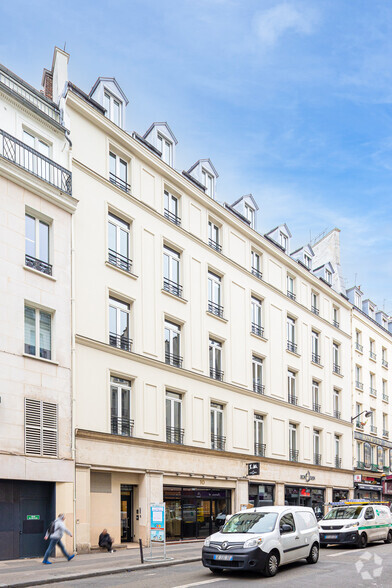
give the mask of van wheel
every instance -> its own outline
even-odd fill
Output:
[[[362,533],[359,537],[358,542],[358,544],[357,544],[359,548],[366,548],[368,542],[366,533]]]
[[[306,559],[307,563],[312,564],[318,563],[317,562],[319,558],[319,547],[317,543],[314,543],[311,548],[309,555]]]
[[[275,576],[278,570],[279,562],[279,557],[277,552],[276,551],[272,551],[269,555],[265,565],[264,572],[265,576],[270,577]]]
[[[392,543],[392,530],[389,530],[388,533],[387,538],[383,541],[388,544]]]

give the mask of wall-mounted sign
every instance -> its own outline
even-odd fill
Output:
[[[27,515],[26,519],[29,520],[40,520],[40,515]]]
[[[362,475],[360,474],[355,474],[354,477],[354,482],[361,482],[362,480]]]
[[[377,445],[381,445],[379,446],[390,448],[392,449],[392,442],[376,437],[374,437],[370,435],[358,432],[354,432],[354,438],[358,440],[364,441]]]
[[[247,463],[248,467],[248,476],[259,475],[260,473],[260,463],[258,462]]]
[[[315,476],[313,476],[311,475],[309,470],[304,474],[300,475],[300,479],[302,479],[306,481],[308,484],[311,481],[315,480]]]

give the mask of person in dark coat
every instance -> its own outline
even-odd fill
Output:
[[[103,529],[99,537],[99,543],[98,541],[99,546],[108,550],[108,552],[113,553],[115,550],[112,549],[113,540],[107,530],[108,529]]]

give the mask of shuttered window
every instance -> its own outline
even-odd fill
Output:
[[[57,404],[25,398],[25,453],[32,455],[39,455],[56,457],[58,453],[58,409]]]

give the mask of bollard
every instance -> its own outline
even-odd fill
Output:
[[[143,540],[139,539],[140,556],[140,557],[142,565],[144,563],[143,550],[142,541]]]

